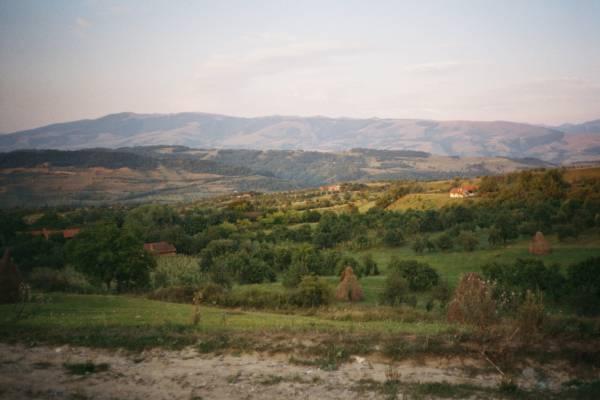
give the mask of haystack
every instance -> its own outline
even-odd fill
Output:
[[[543,235],[543,233],[538,231],[532,239],[529,246],[529,253],[536,255],[543,255],[548,254],[552,251],[550,245]]]
[[[0,263],[0,304],[15,303],[19,301],[20,297],[20,288],[22,280],[16,265],[11,262],[10,251],[6,249]]]
[[[335,296],[337,300],[344,301],[361,301],[364,297],[362,288],[361,287],[356,276],[353,271],[352,267],[347,266],[343,271],[341,275],[341,280],[336,290]]]

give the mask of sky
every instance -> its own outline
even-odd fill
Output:
[[[64,121],[98,117],[115,112],[168,113],[195,111],[241,116],[288,115],[345,117],[416,118],[444,120],[506,120],[551,125],[600,119],[600,1],[517,0],[365,1],[340,0],[206,1],[162,0],[119,1],[101,0],[0,0],[0,131],[5,133]]]

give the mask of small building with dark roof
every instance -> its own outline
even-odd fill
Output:
[[[163,255],[176,255],[176,250],[175,246],[169,243],[164,241],[159,241],[161,242],[144,243],[144,249],[154,256]]]

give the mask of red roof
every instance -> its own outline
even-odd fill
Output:
[[[464,186],[457,188],[455,188],[451,189],[450,193],[459,193],[472,192],[476,192],[478,189],[478,187],[474,185],[464,185]]]
[[[162,242],[144,243],[144,249],[154,255],[176,254],[176,250],[175,246],[165,241],[160,241]]]
[[[43,229],[30,231],[29,233],[34,236],[44,236],[47,240],[53,235],[62,235],[66,239],[70,239],[74,237],[81,232],[80,228],[70,228],[63,230],[52,230],[44,228]]]

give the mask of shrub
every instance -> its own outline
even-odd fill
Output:
[[[253,287],[229,292],[223,299],[221,305],[229,307],[239,307],[260,308],[258,309],[269,308],[277,309],[287,306],[289,301],[289,295],[284,292],[280,292],[269,290],[262,288]]]
[[[176,286],[174,287],[165,287],[157,289],[148,295],[148,299],[177,303],[192,303],[192,302],[197,291],[197,287],[187,286]]]
[[[415,240],[412,244],[411,246],[414,251],[418,254],[423,254],[426,248],[426,244],[424,240],[421,236],[417,236]]]
[[[439,302],[441,307],[445,307],[450,300],[452,295],[452,291],[447,282],[442,281],[432,288],[431,296],[431,300]]]
[[[21,296],[21,290],[22,280],[17,268],[12,262],[9,250],[5,249],[2,259],[0,261],[0,304],[11,303],[15,303],[19,301]]]
[[[435,244],[437,248],[443,251],[447,251],[452,249],[454,247],[454,243],[452,238],[449,233],[444,233],[441,235],[436,239],[435,240]]]
[[[414,260],[400,260],[396,258],[392,258],[388,267],[388,271],[393,270],[399,271],[407,281],[411,290],[420,291],[428,289],[433,286],[437,285],[439,280],[439,276],[437,272],[427,264]]]
[[[600,257],[593,257],[579,263],[569,266],[567,276],[568,274],[568,284],[572,292],[585,292],[597,297],[600,298]]]
[[[303,277],[310,274],[310,272],[305,264],[298,262],[294,262],[288,270],[283,276],[282,282],[283,286],[289,288],[293,288],[297,287],[300,283]]]
[[[563,294],[565,283],[565,279],[561,273],[558,265],[545,266],[541,260],[531,259],[518,259],[512,264],[490,263],[482,267],[483,275],[488,279],[494,281],[497,285],[497,290],[509,292],[516,291],[520,296],[524,296],[527,290],[540,290],[556,300]]]
[[[555,228],[556,231],[558,235],[558,237],[561,242],[564,241],[569,238],[575,238],[579,235],[577,231],[573,225],[568,225],[564,224],[566,225],[560,225]]]
[[[530,339],[541,331],[545,317],[545,311],[542,292],[534,292],[528,289],[523,302],[517,310],[517,315],[516,322],[522,337],[526,339]]]
[[[571,293],[568,297],[567,301],[570,306],[578,315],[585,316],[589,316],[591,317],[600,315],[600,298],[592,293],[587,291],[576,291]]]
[[[387,229],[384,234],[383,239],[383,243],[388,246],[393,247],[395,247],[403,245],[405,241],[404,237],[401,231],[397,229]]]
[[[479,243],[479,241],[477,237],[474,233],[467,231],[461,231],[458,237],[458,242],[462,247],[464,250],[469,252],[474,251],[477,247]]]
[[[474,325],[482,330],[496,320],[496,304],[492,296],[492,287],[486,282],[476,273],[468,273],[462,277],[455,291],[453,299],[450,303],[448,309],[448,320],[451,322]]]
[[[377,264],[374,260],[371,254],[368,254],[363,257],[362,261],[363,265],[363,271],[365,276],[375,275],[379,275],[380,274],[379,269]]]
[[[266,262],[254,257],[249,257],[245,260],[246,262],[242,265],[238,275],[238,283],[243,284],[260,283],[264,281],[268,281],[272,282],[276,280],[276,275]]]
[[[212,304],[214,305],[223,304],[224,301],[227,294],[227,287],[222,286],[212,282],[210,282],[203,285],[198,291],[199,295],[198,298],[202,304]]]
[[[290,303],[300,307],[315,307],[330,304],[333,298],[333,293],[332,289],[326,281],[315,276],[305,276],[300,283],[297,288],[290,296]]]
[[[45,291],[55,291],[87,294],[92,293],[96,293],[101,290],[94,286],[88,281],[84,275],[70,267],[66,267],[60,270],[42,267],[43,268],[34,268],[30,274],[29,281],[32,287]]]
[[[401,272],[396,270],[392,270],[387,273],[384,289],[380,297],[380,301],[384,304],[393,306],[402,304],[406,301],[409,287],[407,280],[403,276]]]
[[[180,255],[173,256],[157,257],[156,267],[151,273],[151,286],[155,289],[162,287],[179,286],[200,286],[208,280],[207,274],[201,272],[197,259],[188,256]]]

